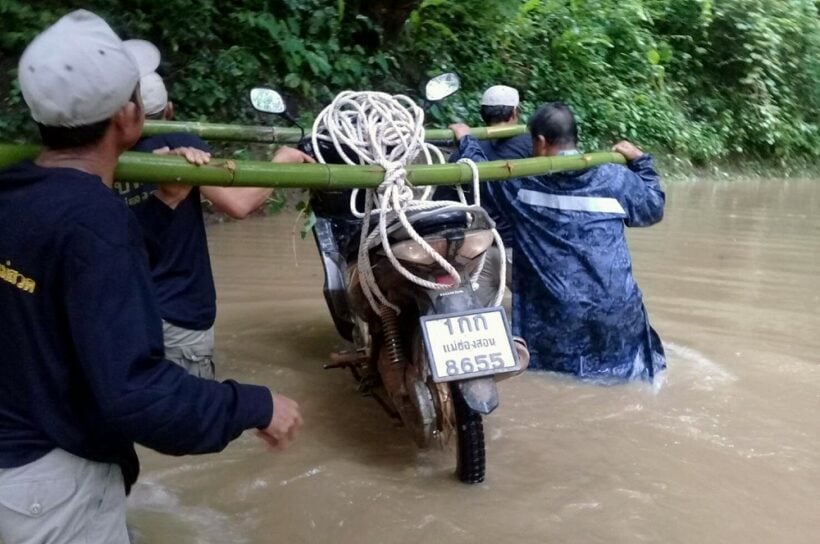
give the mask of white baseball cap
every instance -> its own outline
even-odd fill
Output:
[[[23,96],[35,121],[47,126],[75,127],[92,124],[110,118],[129,101],[142,74],[136,61],[123,45],[122,41],[102,18],[86,10],[77,10],[66,15],[35,38],[24,51],[18,66],[18,76]]]
[[[140,78],[140,92],[143,103],[145,115],[154,115],[163,111],[168,103],[168,94],[162,78],[155,72],[153,72]]]
[[[149,41],[138,39],[132,39],[123,41],[123,45],[136,61],[138,67],[142,76],[155,72],[159,66],[161,57],[160,52],[156,46]]]
[[[519,94],[516,89],[508,86],[500,85],[496,85],[488,88],[484,93],[481,100],[480,105],[485,106],[502,106],[515,107],[519,105]]]
[[[160,64],[161,56],[159,49],[153,43],[140,39],[134,39],[123,42],[126,48],[136,60],[142,76],[140,80],[141,97],[146,115],[154,115],[164,110],[168,100],[167,90],[161,77],[156,71]]]

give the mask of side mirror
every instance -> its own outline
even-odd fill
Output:
[[[286,112],[286,107],[283,99],[279,93],[272,89],[261,87],[255,87],[250,92],[250,99],[254,109],[264,113],[278,114],[282,114]]]
[[[455,93],[460,87],[460,80],[457,73],[449,72],[438,75],[427,82],[425,89],[425,96],[428,101],[433,102],[439,101]]]

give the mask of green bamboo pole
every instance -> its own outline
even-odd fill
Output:
[[[470,134],[480,140],[506,138],[528,133],[528,129],[526,125],[500,125],[489,127],[470,127]],[[425,139],[438,141],[441,140],[454,140],[453,132],[449,129],[427,129],[425,132]]]
[[[162,121],[148,120],[145,124],[142,135],[151,136],[176,132],[182,132],[191,133],[207,140],[272,143],[282,144],[298,142],[301,136],[301,129],[289,127],[274,127],[193,122]],[[508,125],[489,127],[471,127],[471,134],[480,139],[492,139],[509,137],[527,133],[527,127],[523,125]],[[426,140],[441,141],[452,141],[454,137],[452,131],[448,129],[428,129],[424,132]]]
[[[301,136],[300,128],[225,124],[197,122],[186,122],[146,120],[143,131],[143,136],[151,136],[169,133],[184,132],[194,134],[208,140],[272,143],[293,143],[298,142]]]
[[[184,183],[192,185],[320,189],[374,188],[384,180],[384,170],[377,166],[359,166],[312,164],[287,164],[258,161],[243,161],[213,158],[209,164],[197,167],[190,164],[180,157],[130,152],[121,157],[115,175],[117,180],[125,182],[156,183]],[[518,177],[584,169],[606,163],[625,163],[624,157],[616,153],[590,153],[585,155],[548,157],[478,163],[479,176],[482,181],[499,181]],[[468,183],[472,181],[471,169],[465,164],[444,164],[440,165],[411,165],[407,167],[408,181],[414,185],[448,185]],[[36,157],[39,147],[0,144],[0,169],[22,160]]]

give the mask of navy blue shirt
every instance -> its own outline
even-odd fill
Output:
[[[533,157],[532,140],[530,134],[524,134],[513,137],[498,139],[476,140],[487,161],[523,159]],[[492,208],[488,208],[488,212],[496,224],[497,229],[506,247],[512,247],[514,243],[514,238],[511,225],[503,216],[495,212]],[[487,200],[490,196],[487,191],[488,182],[481,182],[480,187],[482,201]],[[455,162],[463,157],[457,148],[450,157],[448,162]]]
[[[272,415],[272,397],[266,388],[227,381],[222,383],[195,378],[179,366],[164,360],[161,320],[146,259],[141,230],[127,206],[97,177],[69,168],[44,168],[27,161],[0,173],[0,312],[4,320],[0,330],[0,468],[23,466],[57,447],[92,461],[119,463],[128,488],[136,479],[139,467],[133,444],[137,442],[161,452],[176,455],[219,451],[246,429],[268,426]]]
[[[200,199],[200,190],[195,186],[185,199],[172,210],[154,195],[155,186],[151,184],[127,183],[115,183],[114,187],[130,206],[142,227],[150,258],[150,265],[163,319],[177,326],[192,330],[207,330],[213,325],[216,315],[216,296]],[[180,147],[193,147],[205,151],[209,150],[207,144],[196,136],[184,133],[175,133],[140,139],[132,151],[151,152],[166,146],[172,149]]]
[[[532,139],[530,134],[523,134],[514,137],[498,139],[492,139],[480,140],[478,144],[489,161],[518,159],[527,158],[532,158],[533,154],[532,147]]]

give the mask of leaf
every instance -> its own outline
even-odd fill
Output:
[[[301,82],[301,78],[297,74],[293,73],[290,73],[285,76],[284,81],[284,85],[289,88],[298,88]]]
[[[446,3],[449,0],[424,0],[421,4],[418,9],[419,11],[429,7],[439,6]]]
[[[301,232],[301,238],[304,239],[306,238],[307,234],[309,234],[316,222],[316,216],[313,211],[309,211],[306,215]]]
[[[345,12],[345,0],[337,0],[337,20],[339,25],[341,25],[344,18]]]
[[[520,12],[525,15],[533,11],[539,7],[541,3],[541,0],[527,0],[520,8]]]
[[[374,59],[371,59],[380,67],[383,72],[387,73],[389,70],[388,62],[385,56],[381,55],[377,55]]]
[[[326,57],[323,56],[312,51],[305,51],[305,55],[308,61],[309,66],[315,76],[323,76],[328,74],[333,70]]]
[[[660,53],[657,50],[653,49],[649,51],[648,50],[647,56],[648,60],[651,65],[656,65],[660,63],[661,57]]]
[[[453,40],[457,40],[457,36],[449,27],[442,23],[435,21],[425,20],[425,25],[430,27],[436,30],[448,38]]]
[[[272,215],[280,212],[284,208],[286,204],[286,200],[284,191],[280,190],[275,190],[267,200],[266,203],[266,210],[268,214]]]

